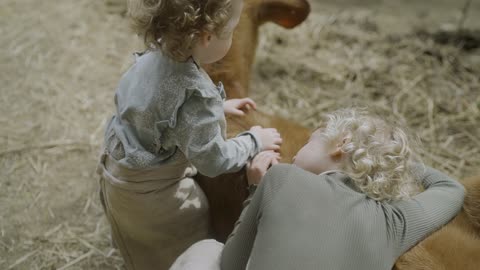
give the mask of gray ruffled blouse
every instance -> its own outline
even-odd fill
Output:
[[[243,132],[234,138],[226,140],[226,122],[223,107],[225,92],[221,83],[216,87],[204,70],[191,59],[185,62],[177,62],[165,56],[159,51],[148,51],[143,54],[137,54],[136,61],[122,77],[115,95],[116,113],[106,125],[105,144],[106,152],[122,165],[132,169],[148,168],[165,165],[173,165],[177,162],[188,160],[204,175],[213,177],[223,173],[236,171],[242,168],[248,160],[258,153],[261,148],[260,141],[251,132]]]

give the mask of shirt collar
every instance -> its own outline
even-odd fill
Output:
[[[194,63],[196,67],[200,70],[201,68],[201,66],[197,63],[193,57],[194,56],[190,56],[188,59],[190,62],[191,60],[193,64]]]
[[[318,175],[327,175],[335,173],[342,173],[342,171],[340,170],[330,170],[323,172]]]

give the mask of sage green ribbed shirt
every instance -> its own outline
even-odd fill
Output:
[[[314,269],[337,270],[390,270],[397,258],[418,242],[453,218],[462,207],[464,192],[463,186],[443,173],[430,168],[416,168],[417,174],[426,190],[409,200],[390,202],[380,202],[370,199],[356,189],[348,176],[340,172],[316,175],[292,165],[282,164],[272,167],[266,174],[250,202],[244,209],[236,226],[226,243],[221,260],[221,270],[245,269],[256,270],[305,270]]]

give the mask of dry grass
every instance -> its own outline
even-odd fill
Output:
[[[109,14],[103,1],[79,0],[51,1],[5,0],[0,3],[0,76],[2,84],[0,102],[0,230],[0,269],[122,269],[122,261],[118,253],[110,247],[109,230],[98,202],[95,169],[96,156],[102,139],[103,123],[113,109],[113,90],[119,77],[131,61],[129,54],[139,45],[127,30],[127,21],[117,14]],[[317,124],[323,112],[346,106],[366,106],[391,118],[405,123],[423,140],[424,148],[421,152],[426,162],[458,178],[480,172],[480,56],[478,50],[466,52],[453,45],[438,45],[427,35],[418,35],[411,31],[403,34],[386,32],[381,26],[381,16],[367,11],[347,10],[340,13],[314,13],[302,27],[288,32],[270,24],[263,29],[252,86],[252,95],[265,111],[277,113],[311,127]]]
[[[480,57],[477,50],[466,52],[459,46],[435,44],[432,34],[423,33],[393,34],[380,32],[376,22],[368,13],[353,14],[346,12],[337,15],[313,16],[299,29],[286,35],[280,31],[274,31],[274,27],[267,27],[257,59],[257,71],[255,75],[255,99],[262,101],[270,112],[277,113],[313,128],[317,125],[322,112],[329,111],[348,106],[367,107],[371,110],[408,126],[423,142],[422,154],[426,162],[457,177],[462,177],[480,170]],[[298,51],[291,48],[303,48]]]

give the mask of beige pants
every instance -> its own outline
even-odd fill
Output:
[[[196,170],[187,161],[171,166],[139,171],[126,168],[104,153],[98,167],[98,172],[100,176],[100,197],[108,220],[112,229],[112,237],[123,257],[128,270],[168,269],[175,259],[192,244],[208,237],[208,202],[202,190],[191,177],[196,174]]]

